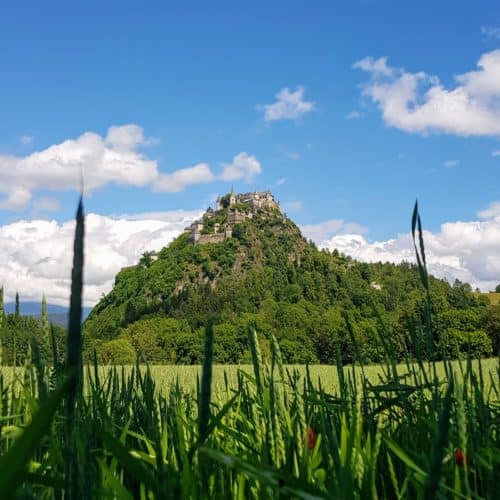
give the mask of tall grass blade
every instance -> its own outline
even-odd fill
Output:
[[[26,429],[22,433],[15,443],[0,459],[0,498],[14,498],[16,490],[24,480],[28,464],[34,452],[39,446],[42,439],[49,431],[53,417],[68,389],[68,380],[51,394],[41,406]]]

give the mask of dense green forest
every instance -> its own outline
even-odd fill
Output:
[[[345,364],[355,361],[376,362],[384,357],[381,332],[390,332],[391,349],[400,360],[406,354],[413,355],[410,346],[421,345],[427,358],[457,357],[469,352],[476,357],[497,354],[499,346],[500,308],[489,304],[487,298],[473,293],[469,285],[457,281],[453,285],[431,277],[430,300],[434,338],[415,343],[413,337],[423,335],[426,299],[416,266],[410,264],[360,263],[335,251],[320,250],[312,243],[304,239],[296,225],[278,212],[262,213],[233,227],[233,237],[222,242],[194,245],[185,232],[160,252],[156,260],[146,253],[137,265],[118,272],[113,290],[95,306],[84,325],[84,340],[87,359],[91,358],[95,349],[102,362],[131,363],[138,357],[150,363],[200,363],[202,359],[204,327],[209,319],[214,321],[215,345],[214,360],[218,363],[244,363],[250,360],[246,339],[247,326],[252,323],[260,334],[262,352],[266,355],[272,333],[278,340],[286,363],[335,363],[338,349]]]
[[[5,314],[3,300],[4,290],[0,287],[0,365],[22,365],[33,356],[39,359],[43,363],[52,362],[53,358],[61,361],[66,348],[66,330],[49,322],[45,297],[41,303],[41,319],[30,316],[25,316],[20,314],[20,301],[19,294],[16,294],[16,302],[15,313]]]

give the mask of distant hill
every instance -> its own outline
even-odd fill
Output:
[[[69,307],[57,305],[49,304],[47,306],[49,322],[65,328],[67,327]],[[21,301],[20,306],[20,311],[23,316],[33,316],[39,318],[41,317],[41,303],[33,301]],[[15,313],[15,302],[9,302],[5,304],[5,313]],[[84,307],[82,311],[82,320],[85,320],[89,314],[92,308],[88,307]]]
[[[358,262],[336,251],[319,250],[314,244],[303,237],[297,225],[282,213],[271,193],[231,194],[218,199],[216,210],[210,209],[167,247],[156,253],[145,254],[137,265],[122,269],[116,276],[114,287],[93,309],[84,324],[87,353],[97,351],[105,362],[132,362],[136,354],[152,363],[200,363],[203,355],[203,330],[209,319],[215,320],[214,361],[218,363],[248,363],[247,326],[252,323],[261,333],[263,353],[270,353],[271,333],[278,340],[284,360],[289,363],[334,363],[339,349],[346,363],[360,357],[375,362],[385,357],[380,332],[396,357],[402,358],[412,342],[408,330],[408,318],[412,319],[416,335],[422,335],[430,356],[434,357],[439,335],[435,332],[432,347],[423,334],[425,295],[416,266],[406,263],[399,264]],[[488,301],[474,295],[467,284],[452,285],[431,277],[433,316],[433,324],[445,336],[450,356],[466,351],[473,338],[472,350],[480,354],[491,354],[491,342],[484,330],[482,319]]]

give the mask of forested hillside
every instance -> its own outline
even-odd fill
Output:
[[[278,340],[287,363],[334,363],[338,347],[345,363],[359,358],[376,363],[384,356],[380,335],[390,336],[394,352],[400,359],[412,344],[410,335],[418,335],[423,322],[425,297],[416,266],[408,264],[369,264],[357,262],[335,251],[318,250],[314,244],[305,240],[296,225],[278,212],[263,213],[234,226],[233,237],[218,243],[194,245],[185,232],[160,252],[156,261],[146,253],[136,266],[124,269],[117,275],[114,289],[97,304],[84,324],[86,354],[90,357],[95,349],[102,361],[131,362],[138,356],[151,363],[198,363],[202,360],[204,326],[210,318],[215,321],[215,361],[221,363],[240,363],[249,361],[246,338],[247,326],[252,322],[261,334],[264,356],[268,349],[267,340],[272,332]],[[494,319],[496,313],[485,299],[472,293],[469,285],[457,282],[451,287],[447,282],[431,278],[431,299],[435,337],[426,343],[427,356],[457,356],[470,350],[475,355],[490,355],[498,349],[498,326]],[[438,335],[444,340],[445,351],[436,349]]]

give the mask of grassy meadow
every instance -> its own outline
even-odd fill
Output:
[[[500,303],[500,293],[496,292],[490,292],[488,293],[482,294],[487,297],[491,304],[495,305]]]
[[[159,392],[166,396],[177,385],[186,393],[193,394],[201,380],[202,372],[202,365],[139,365],[142,373],[149,371]],[[284,365],[285,378],[296,377],[302,385],[307,377],[316,391],[321,387],[326,393],[337,393],[340,388],[338,367],[332,365]],[[212,397],[220,401],[230,396],[237,387],[240,371],[251,376],[253,372],[253,365],[220,365],[214,364],[212,370]],[[343,378],[356,380],[359,385],[363,381],[375,385],[384,379],[385,364],[372,364],[367,366],[353,365],[346,365],[342,367]],[[498,376],[498,358],[471,360],[471,369],[476,376],[482,373],[484,386],[486,391],[492,391],[496,384],[492,383]],[[123,367],[103,366],[98,367],[98,376],[104,379],[116,369],[119,380],[125,380],[137,367],[127,365]],[[10,366],[1,368],[5,383],[10,383],[15,377],[21,382],[24,378],[24,370]],[[467,360],[452,360],[449,366],[457,380],[462,381],[467,368]],[[95,369],[91,366],[84,366],[84,392],[89,390],[90,385],[89,379],[95,380]],[[435,363],[437,377],[441,384],[446,383],[447,374],[443,361]],[[416,365],[412,363],[395,365],[398,373],[408,377]],[[434,367],[433,363],[424,363],[423,367],[428,377],[432,377]]]
[[[202,366],[138,366],[116,367],[92,365],[83,367],[84,385],[72,406],[70,385],[63,366],[42,367],[35,357],[23,367],[2,367],[0,371],[0,496],[8,499],[15,490],[19,498],[327,498],[494,498],[500,473],[499,402],[499,359],[357,366],[286,366],[281,363],[278,344],[274,340],[271,361],[263,363],[255,331],[248,331],[254,364],[242,366],[217,366],[207,362]],[[210,360],[212,332],[207,327],[206,356]]]

